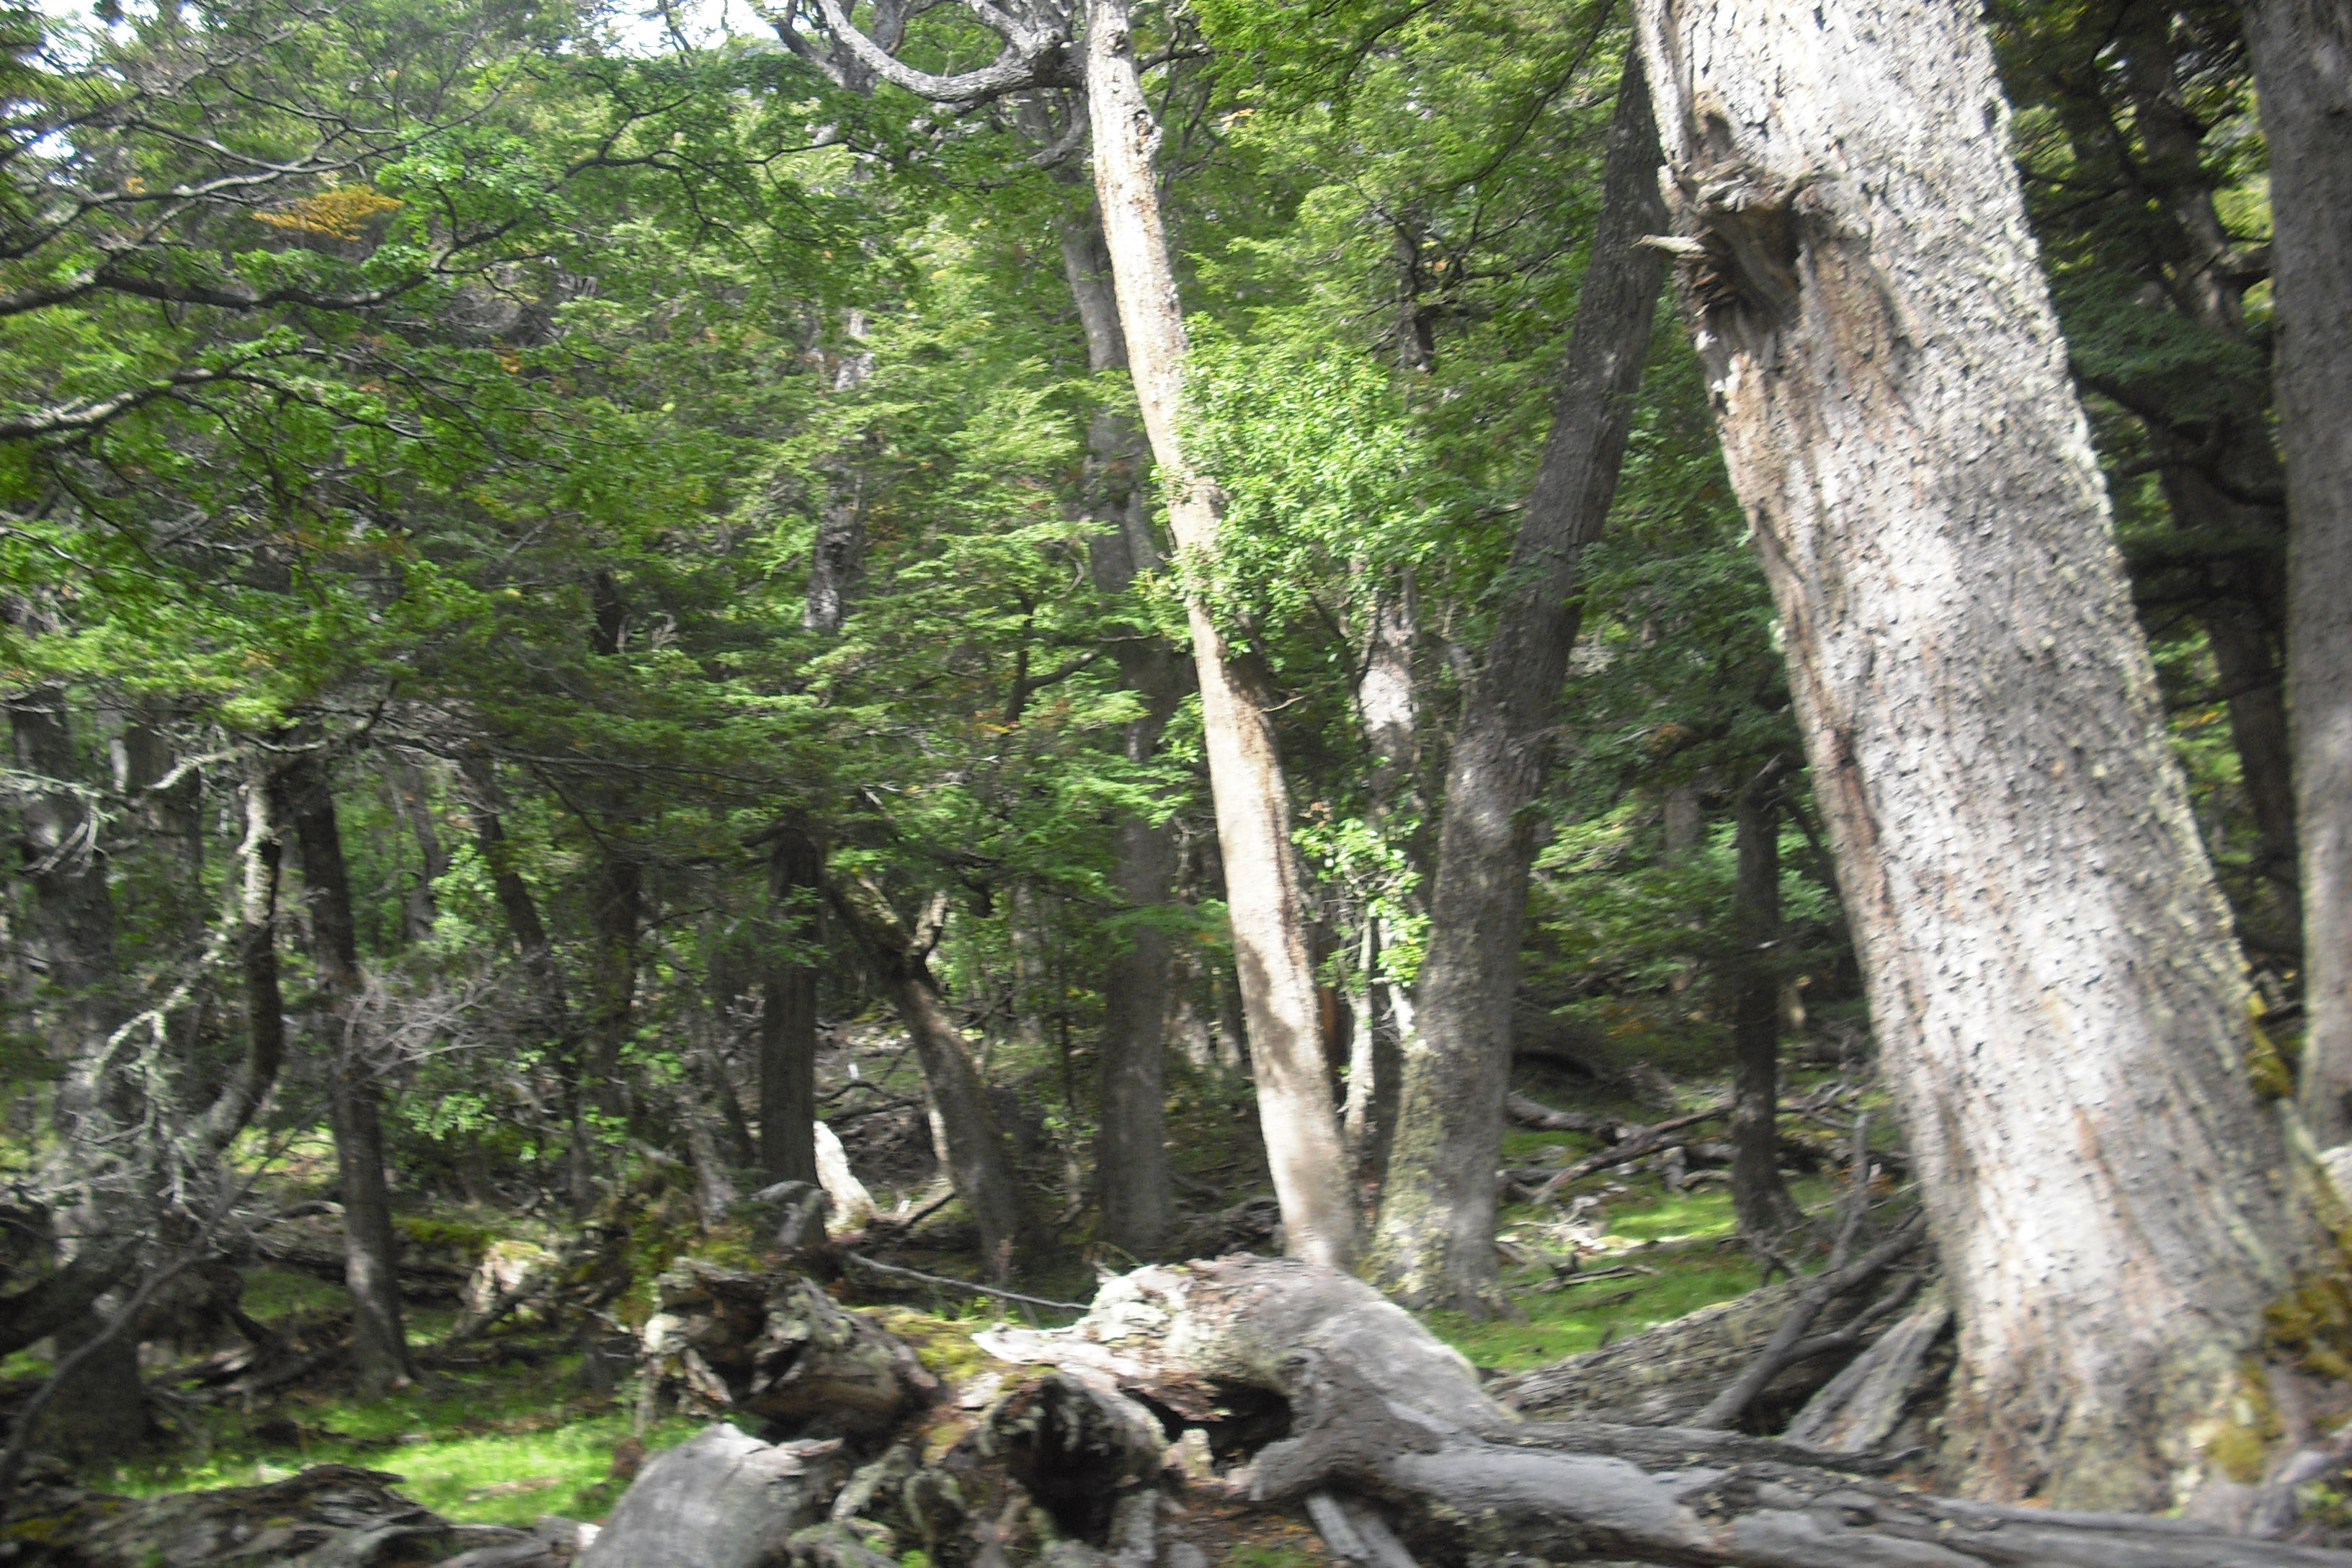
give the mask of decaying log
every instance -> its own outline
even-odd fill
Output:
[[[1054,1374],[1026,1383],[993,1403],[982,1424],[982,1452],[1003,1461],[1008,1473],[1071,1535],[1095,1541],[1109,1537],[1126,1499],[1153,1480],[1160,1468],[1165,1439],[1159,1423],[1143,1407],[1112,1389],[1075,1376]]]
[[[1928,1289],[1908,1314],[1833,1378],[1803,1408],[1783,1434],[1787,1440],[1841,1453],[1860,1454],[1876,1450],[1895,1430],[1927,1373],[1929,1352],[1951,1325],[1952,1314],[1942,1289],[1938,1286]]]
[[[0,1563],[58,1568],[226,1568],[273,1564],[284,1568],[408,1568],[409,1564],[452,1562],[477,1568],[493,1559],[512,1568],[555,1568],[557,1550],[548,1538],[503,1527],[454,1524],[393,1491],[397,1475],[342,1465],[322,1465],[268,1485],[134,1500],[94,1494],[62,1486],[26,1485],[8,1500],[0,1518]]]
[[[782,1436],[875,1436],[889,1431],[905,1415],[939,1398],[940,1385],[906,1344],[868,1318],[841,1307],[809,1279],[794,1274],[754,1275],[688,1258],[656,1279],[657,1310],[642,1330],[643,1413],[648,1419],[666,1405],[691,1413],[748,1419]]]
[[[650,1460],[615,1507],[602,1531],[579,1560],[579,1568],[772,1568],[787,1560],[795,1533],[817,1521],[840,1479],[839,1439],[765,1444],[724,1423]]]
[[[1608,1560],[1738,1568],[2352,1568],[2352,1553],[2252,1541],[2190,1521],[2128,1515],[2079,1514],[1945,1499],[1840,1468],[1841,1456],[1738,1434],[1600,1426],[1523,1426],[1479,1391],[1459,1358],[1356,1279],[1299,1261],[1237,1258],[1179,1268],[1149,1268],[1107,1284],[1085,1321],[1055,1332],[1002,1330],[978,1338],[993,1353],[1107,1383],[1192,1425],[1219,1422],[1240,1390],[1277,1396],[1286,1404],[1291,1434],[1261,1448],[1248,1470],[1257,1498],[1376,1499],[1421,1563]]]
[[[1505,1406],[1527,1415],[1562,1419],[1604,1419],[1641,1426],[1689,1426],[1711,1402],[1756,1362],[1812,1279],[1782,1281],[1548,1365],[1506,1376],[1489,1385],[1489,1393]],[[1835,1361],[1826,1357],[1786,1366],[1750,1405],[1758,1409],[1793,1409],[1809,1398],[1838,1370]],[[1828,1303],[1831,1313],[1848,1317],[1867,1306],[1866,1287],[1855,1289]]]

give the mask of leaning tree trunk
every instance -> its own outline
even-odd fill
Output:
[[[1175,826],[1130,810],[1113,829],[1114,884],[1137,920],[1119,934],[1104,973],[1105,1038],[1101,1056],[1097,1179],[1100,1193],[1103,1237],[1139,1259],[1156,1256],[1174,1218],[1170,1162],[1165,1147],[1164,1051],[1172,990],[1173,952],[1169,936],[1150,918],[1172,899],[1179,862]],[[1098,531],[1088,542],[1091,575],[1105,595],[1124,595],[1138,575],[1161,564],[1143,479],[1150,453],[1141,431],[1124,415],[1108,406],[1096,411],[1087,431],[1087,516]],[[1131,764],[1149,764],[1187,687],[1182,654],[1145,626],[1114,629],[1112,648],[1124,685],[1139,698],[1143,710],[1126,726],[1122,748]],[[1091,374],[1128,368],[1108,257],[1098,222],[1069,220],[1060,237],[1066,274],[1085,332]]]
[[[2322,1148],[2352,1142],[2352,16],[2337,0],[2252,0],[2244,10],[2268,147],[2273,225],[2273,282],[2279,329],[2276,390],[2290,514],[2289,697],[2294,726],[2305,931],[2305,994],[2309,1022],[2303,1058],[2302,1110]]]
[[[906,1025],[943,1132],[943,1160],[950,1184],[979,1229],[982,1255],[991,1273],[1000,1279],[1008,1274],[1023,1234],[1021,1195],[1012,1147],[1000,1123],[968,1041],[949,1014],[929,965],[927,946],[919,945],[877,887],[862,879],[832,883],[833,897],[873,959]]]
[[[327,1093],[344,1213],[345,1279],[353,1307],[353,1354],[362,1388],[373,1396],[413,1381],[397,1276],[398,1246],[393,1226],[379,1089],[362,1035],[358,1002],[363,984],[357,953],[355,914],[331,781],[322,762],[308,758],[295,766],[287,782],[291,816],[308,897],[314,963],[328,1002]]]
[[[1228,907],[1266,1150],[1291,1253],[1320,1261],[1341,1262],[1354,1254],[1354,1216],[1341,1140],[1321,1049],[1318,1000],[1305,932],[1307,916],[1292,849],[1286,785],[1264,694],[1229,648],[1205,602],[1187,603],[1209,765],[1226,877]],[[1087,14],[1086,66],[1097,195],[1133,379],[1178,547],[1203,560],[1215,552],[1223,495],[1188,459],[1179,425],[1188,343],[1170,258],[1154,169],[1160,132],[1143,90],[1129,26],[1129,0],[1091,0]]]
[[[2286,1181],[2286,1149],[2246,1081],[2247,999],[2222,906],[2168,749],[2153,671],[2126,594],[2097,471],[2025,222],[1989,42],[1972,14],[1916,0],[1688,6],[1643,0],[1639,21],[1673,176],[1685,304],[1710,382],[1729,469],[1759,540],[1784,630],[1791,686],[1885,1058],[1962,1325],[1947,1457],[1972,1491],[2077,1505],[2166,1505],[2214,1476],[2198,1440],[2228,1417],[2263,1318],[2320,1237]]]
[[[1503,578],[1504,594],[1484,663],[1469,682],[1449,763],[1426,959],[1421,971],[1413,1027],[1403,1042],[1401,1090],[1373,1254],[1373,1272],[1402,1300],[1418,1304],[1442,1300],[1482,1311],[1496,1282],[1496,1195],[1528,879],[1539,830],[1530,809],[1549,772],[1550,741],[1578,617],[1572,596],[1580,551],[1600,532],[1615,490],[1664,264],[1639,241],[1664,226],[1654,179],[1659,155],[1640,62],[1629,54],[1607,144],[1601,206],[1543,460]]]

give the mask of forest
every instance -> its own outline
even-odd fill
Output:
[[[1717,1564],[1731,1568],[2352,1568],[2352,5],[2342,0],[0,0],[0,1562],[78,1568],[1262,1568]]]

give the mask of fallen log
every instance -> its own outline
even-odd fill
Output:
[[[741,1418],[780,1436],[872,1436],[890,1431],[905,1415],[938,1400],[941,1388],[907,1344],[864,1315],[843,1308],[808,1279],[793,1274],[758,1275],[687,1258],[656,1279],[656,1310],[640,1332],[641,1415],[646,1422],[667,1406],[689,1414]]]
[[[1255,1497],[1270,1501],[1316,1495],[1374,1500],[1421,1563],[1595,1559],[1716,1568],[2352,1568],[2352,1552],[2258,1542],[2191,1521],[2132,1515],[2073,1513],[1948,1499],[1853,1472],[1850,1458],[1765,1437],[1588,1424],[1525,1426],[1478,1390],[1459,1358],[1358,1279],[1298,1260],[1244,1258],[1143,1269],[1106,1284],[1089,1315],[1066,1331],[999,1330],[975,1338],[995,1355],[1103,1382],[1189,1426],[1215,1424],[1244,1389],[1283,1402],[1290,1435],[1264,1446],[1243,1470]]]
[[[770,1568],[787,1560],[794,1535],[820,1520],[841,1478],[839,1439],[766,1444],[722,1423],[647,1461],[593,1542],[578,1559],[578,1568]]]
[[[56,1483],[21,1485],[0,1513],[0,1561],[32,1568],[148,1568],[162,1563],[183,1568],[251,1568],[259,1563],[290,1568],[402,1568],[429,1563],[483,1568],[493,1561],[509,1568],[558,1568],[560,1546],[551,1538],[505,1527],[454,1524],[391,1489],[398,1476],[347,1465],[321,1465],[271,1484],[134,1500],[92,1493]]]

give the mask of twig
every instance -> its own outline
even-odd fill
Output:
[[[1089,1310],[1089,1305],[1060,1301],[1031,1296],[967,1280],[928,1273],[897,1265],[882,1263],[856,1252],[846,1252],[842,1255],[848,1260],[877,1272],[1034,1306],[1084,1314]]]
[[[1674,1118],[1638,1131],[1613,1147],[1584,1158],[1553,1174],[1536,1194],[1533,1202],[1549,1202],[1565,1184],[1588,1175],[1657,1152],[1669,1143],[1670,1135],[1692,1125],[1727,1114],[1732,1108],[1727,1105]]]

